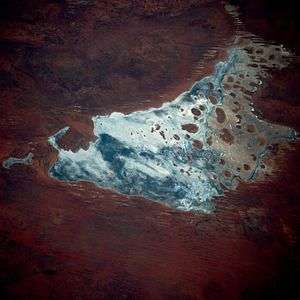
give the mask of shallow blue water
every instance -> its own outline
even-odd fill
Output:
[[[215,129],[209,126],[208,122],[216,105],[222,105],[224,98],[224,90],[222,82],[226,74],[234,73],[244,54],[241,49],[233,49],[226,62],[221,62],[216,65],[214,74],[195,83],[190,90],[181,95],[173,101],[166,103],[160,108],[136,112],[126,115],[119,113],[114,113],[108,116],[97,116],[93,118],[96,141],[90,143],[88,151],[81,149],[76,153],[61,149],[56,141],[67,132],[68,128],[63,129],[49,138],[49,142],[59,151],[58,159],[49,170],[50,175],[60,180],[69,181],[86,181],[93,182],[100,187],[112,189],[120,193],[130,195],[138,195],[167,204],[172,207],[187,210],[198,210],[209,211],[212,206],[211,198],[223,194],[224,189],[236,188],[235,176],[228,178],[224,176],[224,169],[220,167],[220,162],[224,154],[224,149],[220,149],[216,146],[211,146],[207,141],[208,137],[215,134]],[[256,171],[246,175],[244,179],[254,179]],[[194,124],[193,130],[188,130],[183,127],[187,124]],[[194,141],[201,141],[202,147],[193,147]],[[199,116],[191,112],[194,108],[201,112]],[[287,131],[286,136],[292,135],[292,131]],[[215,99],[214,105],[209,99]]]
[[[14,165],[31,165],[32,163],[33,154],[30,152],[23,158],[10,157],[4,161],[3,160],[2,166],[7,169],[11,168]]]

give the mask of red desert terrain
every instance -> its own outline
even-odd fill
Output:
[[[70,126],[70,132],[61,139],[61,146],[74,151],[94,140],[91,117],[118,111],[125,113],[159,106],[188,89],[195,81],[213,72],[215,63],[224,59],[237,34],[236,24],[224,7],[226,1],[204,0],[150,1],[34,0],[5,0],[0,2],[0,162],[10,157],[23,157],[29,152],[33,152],[33,165],[15,165],[8,169],[0,167],[0,299],[260,299],[291,299],[296,289],[299,276],[299,249],[300,145],[299,140],[284,146],[273,145],[268,159],[275,168],[272,173],[253,183],[241,183],[237,189],[215,199],[216,209],[213,213],[184,212],[138,197],[128,197],[86,182],[72,183],[61,182],[49,177],[48,171],[58,154],[48,143],[48,137],[65,126]],[[239,7],[241,21],[246,30],[264,38],[282,44],[298,55],[300,50],[298,35],[299,25],[294,7],[287,1],[281,5],[270,1],[231,1]],[[273,77],[255,97],[254,106],[258,114],[270,122],[289,126],[300,132],[300,63],[297,57],[288,68],[274,72]]]

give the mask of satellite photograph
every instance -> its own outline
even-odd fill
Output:
[[[124,299],[133,300],[218,300],[299,299],[300,257],[299,241],[300,235],[300,18],[294,1],[242,0],[0,0],[0,300]]]

